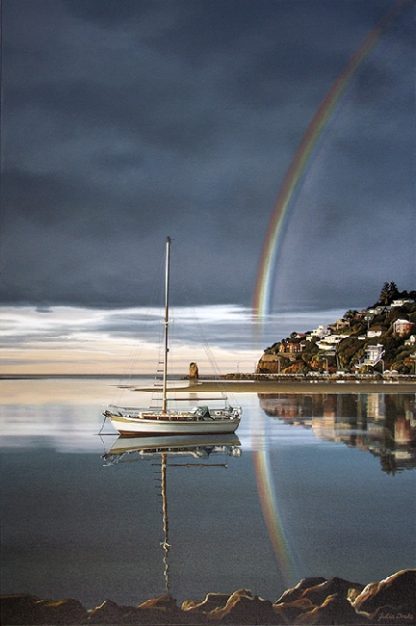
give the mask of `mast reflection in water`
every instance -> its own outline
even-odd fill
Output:
[[[227,435],[213,435],[199,435],[193,436],[181,435],[177,436],[124,438],[120,436],[108,451],[103,456],[106,465],[112,465],[125,462],[132,462],[151,457],[160,458],[160,492],[162,500],[162,523],[163,537],[161,543],[163,558],[163,573],[166,595],[171,597],[171,590],[169,564],[169,552],[170,548],[167,482],[167,468],[182,467],[190,468],[201,467],[209,468],[216,467],[227,468],[227,463],[211,463],[211,457],[226,456],[239,457],[241,453],[240,442],[237,436],[233,434]],[[184,462],[177,462],[179,460],[184,459]],[[170,459],[176,462],[169,462]]]
[[[369,452],[380,459],[381,469],[386,473],[391,474],[416,467],[416,403],[414,394],[258,394],[261,407],[266,414],[294,427],[310,428],[318,438],[329,441],[339,442]]]

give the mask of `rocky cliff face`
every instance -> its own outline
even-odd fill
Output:
[[[256,373],[279,373],[281,364],[279,363],[279,359],[278,355],[265,352],[260,359],[257,365]]]
[[[134,606],[122,606],[108,600],[88,611],[76,599],[44,600],[28,595],[1,596],[1,623],[11,625],[42,625],[111,624],[160,625],[165,624],[190,625],[209,624],[264,625],[272,624],[289,625],[295,624],[338,625],[358,624],[370,626],[389,625],[412,625],[416,623],[416,570],[402,570],[380,581],[364,585],[338,578],[305,578],[294,587],[286,591],[274,602],[265,600],[245,589],[239,589],[231,594],[209,593],[202,600],[185,600],[180,607],[172,596],[164,595],[153,598]]]

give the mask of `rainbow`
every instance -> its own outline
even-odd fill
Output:
[[[253,450],[252,453],[256,476],[258,494],[263,516],[278,567],[285,584],[285,586],[289,586],[296,579],[297,573],[295,569],[294,562],[289,549],[289,544],[279,510],[278,504],[275,495],[274,484],[270,467],[269,454],[264,448],[263,450]]]
[[[252,459],[255,471],[258,495],[263,517],[280,575],[286,587],[290,586],[299,576],[297,561],[291,549],[289,538],[284,525],[281,505],[278,501],[276,494],[268,447],[268,438],[266,432],[266,421],[264,413],[260,410],[259,419],[256,423],[255,430],[251,431],[253,444]]]
[[[254,313],[259,321],[271,311],[271,301],[276,267],[290,215],[290,206],[295,204],[292,200],[301,187],[308,163],[318,139],[331,116],[339,100],[346,89],[349,82],[359,66],[374,47],[381,35],[391,22],[410,0],[397,0],[394,5],[370,32],[336,80],[320,104],[309,125],[296,152],[282,183],[267,231],[260,260],[253,300]]]
[[[289,209],[292,201],[301,187],[308,163],[317,141],[354,73],[376,44],[380,36],[409,0],[398,0],[390,10],[377,24],[365,39],[336,80],[320,104],[305,133],[283,181],[269,225],[261,256],[253,301],[253,309],[259,321],[270,312],[274,273],[280,252],[290,213]],[[288,584],[297,574],[294,557],[291,550],[276,497],[263,423],[256,436],[262,440],[261,450],[253,450],[253,455],[259,498],[263,515],[273,549],[281,574]]]

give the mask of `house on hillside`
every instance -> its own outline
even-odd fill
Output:
[[[360,320],[364,319],[364,318],[367,314],[367,310],[362,310],[357,312],[356,312],[354,316],[354,320]]]
[[[339,343],[344,339],[345,339],[345,335],[330,335],[325,337],[317,343],[319,349],[325,351],[334,350],[338,344]]]
[[[311,337],[315,337],[322,338],[327,336],[331,334],[329,328],[323,325],[319,325],[318,327],[311,332]]]
[[[368,364],[375,365],[382,357],[384,353],[384,346],[381,344],[377,344],[373,345],[369,345],[366,349],[365,358]]]
[[[372,338],[381,336],[382,332],[381,330],[368,330],[367,335],[368,338]]]
[[[411,332],[415,325],[414,323],[408,320],[398,319],[393,324],[393,335],[396,337],[404,337],[408,336]]]
[[[305,343],[293,340],[287,339],[289,340],[282,340],[279,347],[279,353],[292,354],[301,353],[305,347]]]
[[[412,299],[396,299],[391,303],[391,307],[401,307],[407,304],[414,304],[415,301]]]
[[[351,325],[349,318],[348,320],[344,319],[340,318],[342,319],[338,319],[335,324],[335,328],[337,331],[344,330],[350,328],[350,324]]]
[[[377,344],[373,345],[369,345],[366,349],[364,359],[355,366],[359,368],[364,366],[368,366],[372,367],[378,364],[382,358],[384,354],[384,346],[381,344]]]

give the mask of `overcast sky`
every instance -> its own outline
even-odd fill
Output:
[[[159,302],[164,237],[173,236],[173,299],[176,304],[231,304],[250,306],[259,258],[281,181],[317,106],[367,34],[392,6],[391,0],[43,0],[3,0],[2,148],[1,297],[2,304],[65,305],[109,307],[148,306]],[[362,307],[373,302],[384,280],[395,280],[401,288],[411,288],[415,273],[414,120],[414,7],[410,3],[393,22],[358,69],[322,136],[295,204],[277,270],[274,309]]]
[[[0,374],[54,373],[117,374],[127,376],[137,373],[154,374],[160,366],[163,329],[159,308],[149,307],[121,309],[62,306],[45,309],[22,306],[2,306],[0,310]],[[336,320],[342,312],[338,310],[293,312],[272,315],[260,333],[251,309],[232,305],[206,305],[195,307],[173,307],[170,328],[169,373],[187,374],[189,361],[197,361],[201,375],[234,372],[253,372],[264,348],[295,330],[305,330]]]

